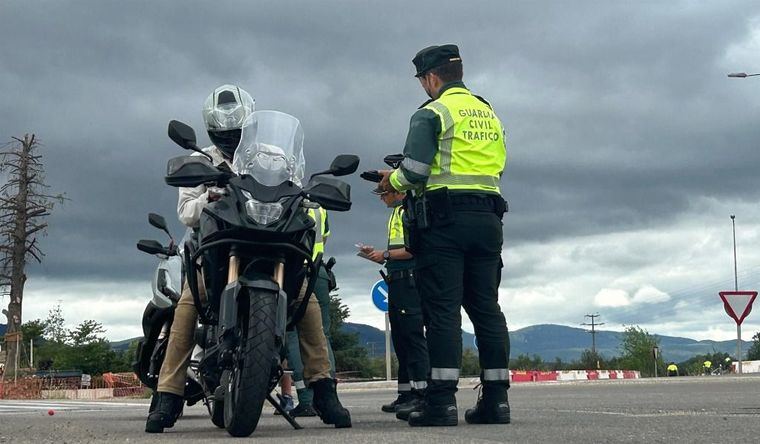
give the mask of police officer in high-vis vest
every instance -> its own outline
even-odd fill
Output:
[[[462,62],[457,45],[443,45],[424,48],[413,59],[419,81],[431,99],[412,116],[400,168],[385,173],[380,188],[387,190],[415,190],[415,196],[405,204],[410,237],[409,246],[416,259],[417,282],[427,318],[427,338],[431,370],[423,409],[409,413],[408,420],[411,426],[450,426],[459,423],[455,396],[461,363],[461,306],[467,312],[473,324],[479,347],[482,391],[475,407],[466,411],[465,420],[470,424],[494,423],[505,424],[510,422],[510,411],[507,397],[509,341],[505,318],[498,303],[498,289],[501,277],[502,217],[506,210],[506,203],[500,194],[499,181],[506,162],[506,148],[502,124],[487,101],[470,92],[462,82]]]
[[[392,209],[388,224],[388,236],[387,249],[376,250],[368,246],[363,247],[362,251],[371,260],[385,265],[388,274],[384,276],[388,284],[388,310],[392,340],[398,363],[398,396],[396,400],[381,407],[382,411],[392,413],[405,409],[415,409],[422,404],[427,383],[429,367],[421,302],[416,286],[414,270],[415,261],[412,255],[405,248],[402,218],[404,209],[401,205],[404,195],[400,192],[375,190],[386,206]]]

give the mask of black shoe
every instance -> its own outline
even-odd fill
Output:
[[[456,404],[440,405],[431,405],[426,403],[421,411],[410,412],[408,421],[409,425],[414,427],[419,426],[456,426],[458,423],[458,413]]]
[[[148,433],[163,433],[164,429],[173,427],[177,419],[181,414],[184,401],[184,397],[166,392],[158,392],[159,399],[157,408],[149,414],[146,424],[145,431]]]
[[[424,398],[420,396],[412,396],[408,402],[396,406],[396,418],[401,420],[408,421],[409,417],[412,412],[417,412],[422,411],[425,404],[424,402]]]
[[[350,413],[341,404],[337,396],[335,379],[325,378],[309,384],[314,393],[313,404],[314,409],[325,424],[333,424],[337,428],[344,428],[351,427],[351,420]]]
[[[400,405],[404,404],[410,401],[412,397],[411,393],[407,392],[402,392],[404,393],[399,393],[397,398],[393,401],[391,403],[382,405],[381,410],[387,413],[392,413],[396,412],[396,408]]]
[[[483,396],[479,398],[474,408],[468,409],[465,413],[465,419],[468,424],[509,424],[511,420],[510,413],[510,408],[508,400],[506,387],[484,387]]]
[[[317,416],[317,413],[311,405],[308,405],[299,403],[296,407],[289,412],[292,417],[312,417]]]

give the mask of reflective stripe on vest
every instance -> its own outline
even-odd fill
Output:
[[[398,206],[394,208],[388,223],[388,249],[400,248],[404,246],[404,235],[402,218],[403,212],[403,206]]]
[[[502,124],[490,107],[471,94],[466,88],[454,87],[447,90],[436,100],[424,107],[439,116],[441,123],[441,131],[438,136],[439,148],[430,167],[430,174],[425,189],[435,189],[445,187],[452,189],[477,190],[499,193],[499,179],[506,163],[506,149]],[[420,165],[403,165],[411,171]]]

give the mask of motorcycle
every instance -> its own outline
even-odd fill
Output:
[[[306,212],[317,205],[331,211],[347,211],[351,208],[350,185],[326,175],[343,176],[356,172],[360,159],[353,155],[338,155],[328,169],[312,175],[307,185],[302,188],[300,182],[304,175],[303,134],[298,118],[276,111],[256,111],[249,116],[243,127],[240,143],[233,158],[234,172],[213,166],[210,157],[197,147],[194,129],[180,122],[170,121],[168,135],[180,147],[200,153],[169,159],[165,183],[175,187],[193,187],[203,184],[224,189],[225,193],[202,210],[196,241],[185,242],[184,263],[188,285],[198,312],[201,328],[196,336],[203,351],[198,367],[204,391],[213,392],[214,413],[223,411],[223,425],[231,436],[249,436],[257,426],[264,402],[269,401],[294,428],[301,428],[279,405],[271,394],[283,374],[282,361],[286,334],[304,315],[309,296],[298,301],[299,294],[312,295],[322,257],[311,258],[315,240],[314,221]],[[201,297],[199,278],[206,290],[206,298]]]
[[[152,281],[152,298],[147,304],[142,317],[143,338],[138,341],[135,360],[132,364],[134,371],[142,383],[153,390],[154,394],[151,401],[150,411],[155,410],[157,399],[156,392],[159,373],[165,354],[176,305],[180,297],[182,284],[184,280],[181,247],[192,232],[187,232],[184,240],[177,244],[168,229],[165,219],[158,214],[150,213],[148,217],[149,224],[166,233],[169,238],[169,245],[165,247],[156,240],[140,240],[137,244],[138,250],[155,256],[160,260]],[[202,400],[208,405],[209,394],[204,392],[197,372],[197,359],[191,359],[185,393],[186,405],[191,406]],[[194,358],[200,348],[196,347]]]

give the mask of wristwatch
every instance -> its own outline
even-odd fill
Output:
[[[382,256],[385,261],[388,261],[390,258],[390,254],[389,250],[385,250]]]

